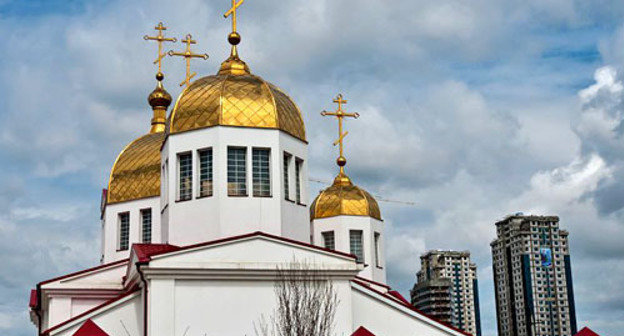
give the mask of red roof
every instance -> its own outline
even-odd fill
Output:
[[[150,261],[150,257],[154,255],[180,250],[181,248],[177,246],[168,244],[133,244],[132,248],[137,256],[139,262],[146,262]]]
[[[350,336],[376,336],[368,330],[362,326],[361,326]]]
[[[96,324],[90,319],[87,319],[82,325],[73,335],[74,336],[110,336],[105,332]]]
[[[587,327],[585,327],[582,329],[576,334],[573,336],[600,336],[589,328]]]
[[[293,244],[327,252],[333,254],[356,259],[355,255],[333,250],[287,238],[266,233],[259,231],[250,233],[211,241],[184,246],[181,247],[167,244],[134,244],[133,248],[140,262],[149,262],[153,256],[176,251],[187,250],[195,248],[213,245],[258,236],[277,240]]]
[[[394,290],[390,290],[389,292],[388,290],[388,294],[401,301],[406,304],[411,305],[411,303],[404,298],[398,291]]]
[[[32,308],[36,307],[38,302],[37,297],[37,291],[36,289],[32,289],[30,293],[29,306],[31,308]]]
[[[435,318],[424,313],[413,306],[404,299],[402,300],[397,300],[397,298],[389,293],[384,293],[372,287],[365,282],[361,281],[357,279],[353,279],[351,282],[355,283],[377,294],[387,298],[392,298],[396,302],[400,303],[403,306],[422,316],[427,318],[432,321],[438,323],[447,327],[464,335],[468,336],[472,336],[472,335],[449,324],[441,321]]]

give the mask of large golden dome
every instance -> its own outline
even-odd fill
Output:
[[[267,82],[258,76],[252,75],[244,62],[240,60],[233,48],[233,54],[222,65],[217,75],[203,77],[194,82],[182,92],[176,103],[170,118],[170,126],[169,130],[171,134],[219,125],[245,127],[279,129],[303,141],[306,140],[304,123],[300,111],[291,98],[273,84]]]
[[[117,203],[160,195],[160,149],[165,137],[165,132],[158,132],[145,135],[130,143],[118,156],[112,168],[109,180],[107,199],[107,204]]]
[[[343,215],[360,216],[366,216],[382,220],[378,203],[369,193],[353,184],[346,174],[340,173],[335,179],[333,184],[318,195],[312,204],[310,210],[310,219],[324,218]]]

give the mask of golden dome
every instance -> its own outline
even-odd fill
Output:
[[[116,203],[156,196],[160,196],[160,150],[165,137],[165,132],[158,132],[145,135],[133,141],[120,153],[115,162],[111,171],[109,181],[107,199],[108,204]]]
[[[303,141],[306,141],[304,123],[299,109],[289,96],[272,84],[267,82],[260,77],[251,74],[246,64],[238,58],[234,45],[231,56],[223,63],[217,75],[203,77],[194,82],[184,90],[178,99],[171,115],[169,132],[172,134],[197,129],[219,125],[258,128],[279,129]]]
[[[347,175],[341,173],[335,179],[333,185],[322,191],[316,198],[312,204],[310,210],[310,220],[343,215],[358,216],[366,216],[381,220],[380,210],[377,202],[369,193],[353,184]]]

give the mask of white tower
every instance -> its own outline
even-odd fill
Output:
[[[150,132],[127,145],[118,156],[111,170],[108,187],[103,197],[102,212],[102,230],[101,261],[106,263],[129,257],[130,246],[134,243],[162,243],[160,220],[160,150],[165,137],[166,110],[173,100],[163,87],[162,82],[164,75],[159,71],[156,77],[158,81],[157,88],[148,96],[148,101],[153,110],[153,115]]]
[[[301,241],[309,241],[310,233],[307,205],[307,146],[303,118],[295,103],[277,87],[252,74],[246,64],[239,58],[236,47],[241,38],[235,31],[227,38],[232,45],[231,56],[222,63],[218,74],[201,78],[187,86],[178,99],[169,119],[169,128],[161,152],[161,171],[162,177],[161,195],[162,233],[164,242],[177,245],[184,245],[243,234],[255,231],[261,231]]]
[[[339,145],[340,155],[337,160],[340,170],[332,185],[320,193],[311,205],[310,216],[314,244],[330,249],[353,254],[358,257],[358,262],[364,263],[364,269],[359,275],[363,277],[381,283],[385,283],[386,279],[384,247],[384,225],[377,202],[369,193],[353,184],[345,172],[346,159],[343,152],[343,140],[347,133],[342,130],[343,117],[358,117],[358,113],[346,113],[341,106],[346,103],[341,94],[333,101],[338,104],[338,109],[334,112],[321,112],[325,116],[336,116],[339,122],[339,139],[334,143]]]

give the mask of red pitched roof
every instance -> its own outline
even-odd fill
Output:
[[[139,262],[148,262],[151,256],[164,253],[176,251],[182,249],[179,247],[174,245],[166,244],[133,244],[132,248],[137,256]]]
[[[96,324],[90,319],[87,319],[82,325],[72,336],[110,336],[105,332]]]
[[[589,328],[587,327],[585,327],[582,329],[576,334],[573,336],[600,336]]]
[[[32,289],[30,293],[29,306],[31,308],[33,308],[37,306],[38,300],[37,295],[37,291],[36,289]]]
[[[375,335],[362,326],[361,326],[350,336],[375,336]]]

